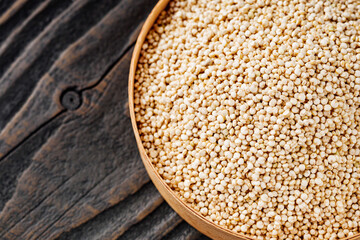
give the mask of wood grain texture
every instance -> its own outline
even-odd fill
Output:
[[[102,19],[120,0],[106,0],[102,1],[80,0],[72,1],[70,5],[50,22],[33,40],[26,44],[26,48],[21,53],[4,72],[0,80],[0,114],[2,117],[0,120],[0,129],[16,114],[26,101],[41,78],[47,73],[54,63],[59,58],[60,54],[68,48],[70,44],[77,40],[87,32],[92,27]]]
[[[163,237],[178,225],[182,221],[180,217],[170,208],[170,206],[164,203],[141,222],[133,226],[124,234],[116,240],[130,240],[134,239],[141,240],[156,239],[160,239]]]
[[[12,2],[10,1],[2,1],[7,3],[8,4],[4,3],[4,5],[10,6],[6,9],[2,9],[6,11],[0,16],[0,42],[5,39],[10,31],[9,31],[18,25],[26,18],[32,13],[33,9],[34,9],[43,1],[41,0],[16,0]]]
[[[12,4],[13,4],[14,0],[11,0],[7,1],[1,1],[0,4],[0,14],[1,16],[4,15],[4,11],[5,12],[9,9]]]
[[[128,197],[117,205],[108,209],[80,227],[76,228],[71,231],[61,235],[58,239],[61,240],[77,240],[82,239],[90,240],[113,239],[122,235],[133,225],[139,222],[161,204],[163,200],[152,184],[148,183],[134,194]]]
[[[139,2],[138,0],[139,5],[135,4],[128,0],[124,0],[102,19],[97,25],[92,28],[82,37],[77,41],[68,47],[55,62],[44,76],[40,80],[22,108],[15,115],[0,134],[0,158],[4,156],[23,139],[36,130],[42,123],[51,119],[58,114],[63,109],[59,101],[60,95],[65,89],[74,87],[80,90],[93,86],[100,80],[114,61],[119,58],[135,39],[139,23],[144,19],[136,16],[143,16],[148,8],[143,8],[147,2],[148,6],[150,1]],[[122,31],[118,30],[114,32],[114,29],[123,29]],[[37,111],[36,115],[30,113]],[[136,23],[136,25],[130,25]]]
[[[46,239],[55,237],[63,227],[71,227],[69,219],[76,222],[80,222],[92,218],[99,212],[117,203],[126,196],[139,189],[148,179],[139,160],[137,151],[131,133],[131,129],[127,127],[129,120],[124,114],[117,116],[112,115],[123,111],[121,102],[126,103],[126,81],[111,81],[120,78],[118,74],[127,71],[130,56],[125,56],[119,63],[116,70],[93,89],[83,93],[83,103],[80,109],[68,114],[60,128],[47,142],[34,157],[30,165],[18,181],[18,185],[12,199],[7,203],[0,216],[0,226],[8,226],[0,232],[6,233],[0,237],[8,240],[15,236],[20,239]],[[48,213],[47,217],[42,219],[44,211]],[[125,176],[122,172],[128,172]],[[106,109],[113,109],[107,112]]]
[[[168,234],[162,239],[164,240],[193,240],[198,239],[201,237],[201,233],[183,221],[182,223],[181,223],[177,226]]]
[[[146,226],[148,230],[141,234],[142,239],[159,239],[167,235],[197,237],[202,235],[184,223],[180,225],[188,228],[175,228],[183,220],[168,207],[152,184],[141,162],[132,132],[127,102],[127,83],[129,67],[133,46],[142,23],[155,4],[156,0],[106,0],[102,1],[90,0],[61,1],[51,0],[34,1],[18,0],[11,4],[0,2],[0,34],[0,122],[0,239],[114,239],[132,235],[139,226]],[[78,94],[81,104],[78,108],[72,108],[62,102],[62,98],[68,89]]]
[[[30,15],[25,18],[23,15],[19,26],[16,27],[11,31],[7,33],[10,35],[5,38],[6,34],[2,35],[5,41],[1,44],[0,51],[0,77],[4,72],[16,58],[31,40],[37,36],[51,21],[63,11],[71,4],[71,0],[55,1],[57,0],[46,0],[37,6],[37,7]],[[5,25],[0,25],[0,33],[5,30],[3,27]]]

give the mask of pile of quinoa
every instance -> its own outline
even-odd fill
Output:
[[[148,156],[163,179],[181,199],[208,219],[221,227],[258,239],[339,239],[360,233],[360,0],[293,0],[289,1],[261,0],[175,0],[161,13],[143,44],[135,78],[135,114],[141,139]]]

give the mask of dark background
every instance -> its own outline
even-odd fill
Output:
[[[186,223],[166,204],[150,181],[140,159],[131,128],[127,104],[127,89],[128,71],[133,47],[141,25],[157,1],[152,0],[17,0],[0,0],[0,239],[47,239],[87,239],[207,239]]]

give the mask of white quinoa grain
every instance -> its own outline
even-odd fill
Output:
[[[346,238],[360,232],[360,14],[360,0],[331,0],[327,1],[309,0],[262,1],[246,0],[173,0],[160,15],[143,44],[135,76],[134,102],[136,120],[143,145],[155,168],[173,190],[187,204],[211,221],[227,229],[260,239],[273,240],[278,239],[301,240]]]

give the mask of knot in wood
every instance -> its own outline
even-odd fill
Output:
[[[66,109],[71,110],[75,110],[79,108],[82,102],[81,99],[81,95],[78,91],[74,90],[65,90],[62,95],[61,98],[61,103]]]

